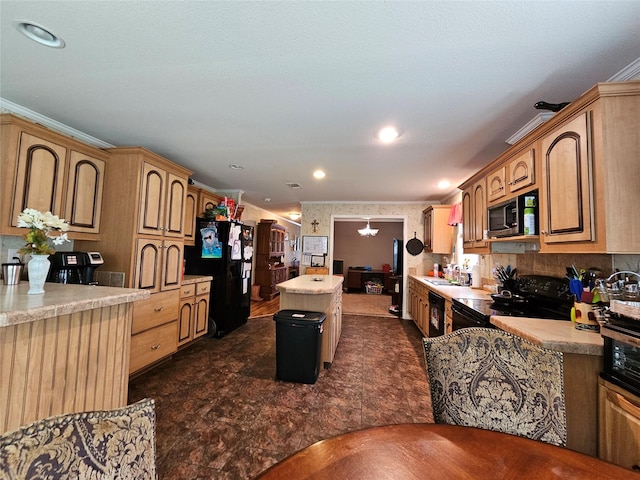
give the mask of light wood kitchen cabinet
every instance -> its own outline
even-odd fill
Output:
[[[130,355],[131,355],[129,370],[130,374],[141,372],[151,365],[176,352],[178,343],[178,322],[179,290],[172,290],[151,295],[148,299],[137,302],[134,306]]]
[[[424,229],[424,251],[429,253],[450,254],[452,250],[452,241],[453,227],[448,224],[449,215],[451,210],[451,205],[435,205],[429,207],[423,211]]]
[[[26,208],[32,208],[43,212],[50,211],[69,222],[69,237],[73,239],[96,239],[100,231],[103,190],[108,153],[9,114],[2,114],[1,119],[1,137],[2,199],[0,233],[21,236],[24,232],[17,228],[17,215]]]
[[[510,193],[517,192],[522,189],[536,184],[535,165],[535,148],[529,148],[523,153],[510,160],[507,166],[507,186]]]
[[[640,253],[640,216],[634,214],[640,201],[640,170],[637,165],[640,152],[640,82],[598,84],[554,117],[553,129],[545,133],[540,142],[542,170],[540,209],[541,253]]]
[[[187,193],[185,199],[185,206],[184,225],[183,229],[184,235],[184,244],[192,246],[195,245],[195,236],[196,220],[198,208],[198,198],[199,188],[189,185],[188,184]]]
[[[135,262],[136,266],[133,288],[146,289],[153,293],[161,291],[176,289],[180,287],[183,267],[183,242],[179,240],[167,240],[144,238],[139,238],[137,242]]]
[[[167,171],[156,163],[144,161],[142,167],[141,191],[139,207],[138,228],[138,234],[159,235],[179,238],[183,238],[185,204],[187,187],[187,179]]]
[[[125,287],[142,289],[151,292],[151,296],[146,302],[140,302],[134,307],[130,373],[136,373],[176,351],[178,338],[179,291],[181,285],[183,264],[183,237],[185,202],[190,171],[142,147],[109,148],[110,157],[104,191],[104,201],[102,241],[98,246],[88,242],[76,242],[76,247],[81,250],[99,249],[109,270],[125,273]]]
[[[541,148],[544,153],[542,161],[542,174],[541,223],[540,232],[546,244],[573,241],[592,241],[593,210],[591,161],[589,157],[589,116],[585,111],[541,140]]]
[[[428,337],[429,305],[428,298],[428,287],[413,277],[408,277],[408,307],[409,313],[413,321],[425,337]]]
[[[599,430],[598,453],[599,457],[605,460],[636,471],[640,472],[640,398],[621,388],[602,379],[599,379]]]
[[[507,195],[506,180],[506,173],[507,169],[506,166],[502,166],[487,175],[487,200],[489,204],[502,199]]]
[[[211,281],[201,281],[201,282],[186,284],[181,287],[180,300],[180,306],[178,322],[178,347],[181,347],[206,334],[208,330],[208,318]]]
[[[203,216],[205,211],[209,209],[214,209],[219,205],[223,198],[213,193],[203,189],[201,189],[199,193],[199,205],[198,216]]]
[[[463,221],[463,248],[466,253],[487,253],[489,250],[488,242],[484,237],[484,233],[487,229],[487,211],[486,188],[486,178],[483,177],[464,187],[462,195]]]

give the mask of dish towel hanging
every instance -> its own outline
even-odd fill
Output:
[[[462,206],[461,202],[452,205],[448,221],[448,225],[455,226],[462,223]]]

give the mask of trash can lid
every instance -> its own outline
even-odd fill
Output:
[[[274,321],[303,321],[317,323],[322,323],[325,319],[327,315],[323,312],[318,312],[298,310],[281,310],[274,315]]]

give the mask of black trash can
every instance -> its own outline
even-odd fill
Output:
[[[276,375],[279,380],[301,383],[311,384],[315,383],[319,375],[323,326],[326,317],[325,313],[294,310],[281,310],[273,316],[276,323]]]

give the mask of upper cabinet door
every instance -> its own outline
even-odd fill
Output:
[[[63,218],[62,204],[63,200],[67,149],[62,146],[26,133],[22,132],[20,136],[20,142],[14,187],[13,208],[11,214],[11,226],[17,226],[17,215],[26,208],[30,208],[45,212],[51,212]],[[8,173],[3,171],[3,175]]]
[[[508,184],[509,192],[514,192],[531,185],[535,184],[535,171],[534,167],[535,163],[535,150],[532,148],[508,163]]]
[[[105,169],[105,161],[91,157],[76,151],[71,151],[68,172],[68,182],[64,218],[69,222],[71,231],[75,231],[99,234]]]
[[[474,248],[485,248],[489,245],[485,237],[485,232],[487,229],[487,211],[486,188],[486,184],[485,179],[482,179],[473,185],[473,244]]]
[[[139,214],[138,233],[154,235],[162,235],[165,224],[164,218],[165,212],[165,196],[167,191],[166,180],[167,175],[165,170],[158,168],[150,163],[144,162],[142,172]],[[184,195],[181,200],[184,202]]]
[[[487,177],[487,192],[488,202],[490,203],[502,198],[505,197],[507,192],[505,187],[506,179],[506,168],[507,167],[503,166],[490,173]]]
[[[183,178],[177,176],[168,172],[167,179],[167,200],[165,214],[166,223],[164,229],[164,235],[170,237],[182,238],[184,233],[185,210],[185,206],[187,191],[187,181]]]
[[[571,241],[592,241],[592,198],[591,162],[589,156],[589,117],[587,111],[556,130],[542,140],[543,197],[544,203],[541,209],[540,228],[544,243],[557,243]]]
[[[185,198],[184,224],[183,229],[185,245],[195,245],[195,222],[197,214],[198,194],[198,190],[188,186],[187,194]]]

